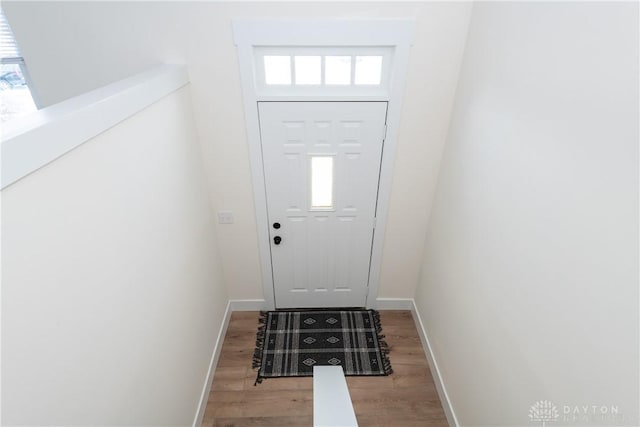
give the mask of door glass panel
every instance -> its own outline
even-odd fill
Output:
[[[330,85],[349,85],[351,82],[351,56],[325,56],[325,84]]]
[[[331,156],[311,156],[311,209],[331,209],[333,206],[333,164],[334,158]]]
[[[321,84],[321,56],[295,56],[295,85],[317,85]]]
[[[382,56],[356,56],[355,83],[357,85],[380,85],[381,80]]]
[[[265,83],[269,85],[291,85],[291,60],[289,56],[278,56],[264,55],[265,79]]]

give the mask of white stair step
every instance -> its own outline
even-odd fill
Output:
[[[341,366],[314,366],[313,373],[313,409],[314,427],[356,427],[358,426],[343,370]]]

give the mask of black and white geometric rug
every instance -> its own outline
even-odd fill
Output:
[[[253,362],[253,368],[259,368],[256,384],[262,382],[263,378],[307,376],[313,376],[313,365],[341,365],[346,376],[384,376],[393,373],[388,355],[389,349],[381,334],[380,316],[376,310],[339,310],[333,311],[319,310],[317,311],[277,311],[261,312]]]

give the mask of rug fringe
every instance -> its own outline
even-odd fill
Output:
[[[264,347],[265,333],[266,325],[267,311],[261,311],[259,317],[258,321],[259,325],[257,332],[256,341],[252,364],[252,369],[256,369],[261,367],[262,359],[262,351]],[[262,382],[262,378],[260,375],[260,371],[258,371],[256,379],[254,386]]]
[[[383,361],[385,375],[389,375],[393,373],[393,368],[392,370],[389,354],[391,350],[388,344],[385,339],[385,335],[382,334],[382,328],[380,316],[380,312],[372,309],[371,311],[377,336],[379,346]]]
[[[258,371],[256,379],[254,383],[254,386],[258,386],[257,385],[262,383],[263,379],[263,377],[261,377],[259,372]]]

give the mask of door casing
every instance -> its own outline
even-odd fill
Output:
[[[251,308],[273,310],[275,305],[267,211],[258,111],[258,101],[388,101],[387,129],[381,165],[376,218],[376,230],[373,241],[369,277],[369,290],[366,304],[367,308],[377,308],[377,300],[385,230],[389,205],[402,102],[408,65],[409,53],[415,29],[415,19],[380,19],[346,20],[324,19],[313,20],[305,19],[234,19],[233,24],[234,38],[238,54],[253,188],[264,300]],[[260,46],[389,46],[394,48],[389,89],[383,94],[350,96],[330,95],[261,95],[256,85],[254,69],[254,49]]]

